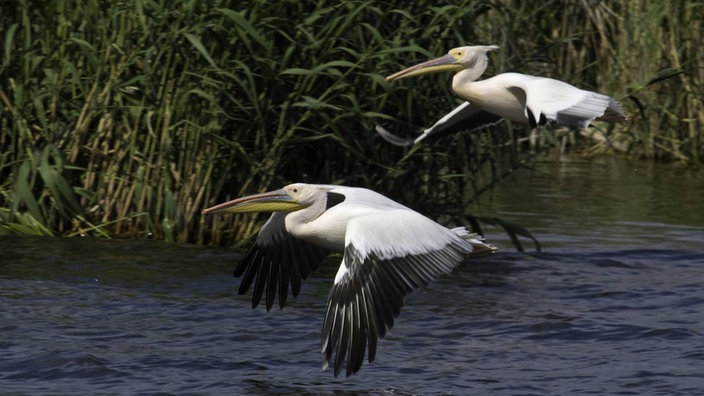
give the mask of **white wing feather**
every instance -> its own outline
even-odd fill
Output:
[[[422,254],[441,249],[451,243],[463,240],[457,234],[422,215],[410,210],[399,209],[381,212],[372,216],[366,216],[353,219],[349,222],[346,234],[346,246],[354,245],[357,251],[362,255],[361,259],[365,260],[367,255],[372,253],[382,260],[399,257]]]
[[[324,356],[323,369],[333,362],[336,375],[347,365],[347,376],[361,367],[367,348],[369,362],[374,361],[377,339],[383,337],[392,326],[403,305],[405,296],[417,288],[426,284],[440,275],[449,272],[474,250],[471,242],[464,240],[468,235],[458,230],[450,230],[415,212],[405,208],[380,212],[351,219],[347,227],[344,256],[329,297],[322,332],[322,352]]]
[[[540,120],[542,115],[549,121],[555,122],[559,125],[565,126],[575,129],[586,129],[592,121],[604,115],[605,111],[616,102],[608,96],[580,89],[564,82],[558,80],[515,73],[505,73],[501,75],[503,80],[524,91],[526,96],[526,118],[531,111],[534,120]]]

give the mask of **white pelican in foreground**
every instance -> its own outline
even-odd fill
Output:
[[[267,311],[271,308],[278,292],[281,309],[285,304],[290,283],[293,297],[300,291],[301,280],[306,278],[330,252],[340,252],[344,255],[329,295],[321,336],[324,358],[323,369],[327,368],[334,355],[334,375],[338,375],[345,364],[347,377],[361,368],[368,347],[368,362],[374,361],[378,339],[392,327],[407,294],[442,274],[448,273],[468,256],[492,252],[496,249],[475,238],[462,227],[449,229],[398,203],[368,189],[340,186],[296,183],[278,190],[240,198],[203,210],[202,214],[256,212],[274,212],[261,230],[254,244],[233,273],[243,277],[238,293],[244,294],[254,282],[253,307],[257,306],[264,292]]]
[[[605,95],[583,90],[558,80],[515,73],[503,73],[484,80],[476,81],[485,70],[488,64],[487,52],[499,48],[492,44],[489,46],[468,46],[451,49],[447,55],[410,67],[385,78],[389,81],[439,71],[456,71],[452,81],[452,89],[460,97],[466,101],[425,131],[415,140],[398,137],[377,125],[377,132],[388,141],[397,145],[409,145],[430,137],[436,137],[461,130],[472,130],[498,122],[503,118],[522,123],[528,123],[531,128],[548,123],[552,123],[576,130],[587,128],[593,120],[612,122],[625,121],[627,118],[619,102]]]

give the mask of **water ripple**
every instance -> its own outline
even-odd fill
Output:
[[[410,296],[393,330],[380,342],[377,361],[347,380],[320,370],[319,335],[325,300],[338,259],[333,259],[305,285],[300,297],[283,310],[251,309],[248,296],[236,296],[237,283],[230,274],[235,257],[226,249],[196,249],[150,244],[125,249],[124,242],[96,241],[88,257],[53,256],[50,260],[34,260],[37,244],[46,250],[75,251],[74,240],[0,241],[2,249],[17,256],[16,264],[4,265],[0,278],[0,331],[0,388],[7,393],[214,394],[486,394],[685,394],[704,386],[703,320],[704,301],[698,280],[704,278],[704,254],[694,250],[673,249],[559,250],[541,253],[504,253],[471,262]],[[194,271],[192,263],[213,262]],[[134,262],[148,263],[146,270]]]

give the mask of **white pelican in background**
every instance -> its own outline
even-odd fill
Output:
[[[244,294],[254,282],[253,307],[257,306],[264,293],[267,311],[271,308],[278,292],[281,309],[285,304],[290,283],[293,297],[300,291],[301,280],[306,278],[330,252],[340,252],[344,255],[329,295],[321,336],[324,358],[323,369],[327,368],[334,355],[334,374],[338,375],[345,364],[347,377],[361,368],[367,346],[369,363],[375,359],[378,338],[384,336],[398,315],[407,294],[442,274],[448,273],[468,256],[492,252],[496,249],[476,239],[462,227],[449,229],[398,203],[368,189],[331,185],[321,185],[297,183],[278,190],[240,198],[203,210],[202,214],[257,212],[274,212],[259,233],[254,244],[235,270],[234,275],[243,277],[238,293]]]
[[[627,119],[623,109],[617,101],[605,95],[583,90],[558,80],[515,73],[503,73],[484,80],[476,81],[486,69],[488,62],[487,52],[500,47],[492,45],[489,46],[466,46],[452,49],[446,55],[411,67],[386,77],[388,81],[439,71],[456,71],[452,81],[452,89],[460,97],[466,101],[444,117],[414,140],[405,139],[392,134],[378,125],[377,132],[388,141],[397,145],[409,145],[430,137],[436,137],[461,130],[473,130],[500,121],[503,117],[516,122],[528,123],[531,128],[548,123],[552,123],[578,130],[587,128],[593,120],[612,122],[623,121]]]

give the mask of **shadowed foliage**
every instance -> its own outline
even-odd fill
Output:
[[[254,232],[260,223],[256,217],[226,216],[203,218],[198,212],[213,203],[297,181],[346,184],[370,187],[436,218],[468,218],[473,200],[512,170],[529,165],[538,151],[568,145],[588,154],[607,153],[699,163],[704,152],[701,131],[704,124],[702,42],[703,5],[696,3],[641,1],[586,2],[548,1],[539,4],[515,1],[406,2],[180,1],[17,0],[0,2],[0,60],[0,233],[149,237],[201,243],[230,243]],[[621,99],[632,118],[629,123],[587,130],[581,136],[545,128],[531,140],[527,128],[504,123],[483,131],[448,138],[406,151],[388,145],[373,132],[379,123],[398,133],[414,134],[460,103],[449,89],[449,74],[390,84],[382,77],[414,63],[446,52],[449,48],[469,44],[497,44],[503,49],[491,54],[487,76],[507,70],[552,77]]]

